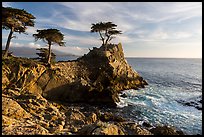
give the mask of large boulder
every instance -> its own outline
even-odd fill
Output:
[[[106,51],[103,46],[99,48],[94,48],[87,54],[81,57],[74,61],[70,62],[59,62],[52,68],[55,69],[55,76],[49,80],[46,87],[43,91],[43,96],[49,99],[53,100],[57,100],[71,102],[84,102],[96,104],[100,104],[104,105],[106,104],[110,106],[116,106],[116,102],[120,102],[118,94],[120,90],[144,88],[144,85],[147,85],[147,82],[135,71],[128,64],[124,56],[122,45],[118,44],[119,45],[109,45]]]
[[[124,135],[123,131],[118,126],[113,124],[114,123],[109,123],[98,121],[94,123],[89,125],[84,126],[83,128],[79,130],[77,134],[80,135]]]
[[[151,132],[155,135],[184,135],[184,133],[182,131],[178,130],[177,131],[175,127],[165,126],[157,126],[157,127],[150,129],[150,133]]]
[[[3,77],[2,84],[2,90],[7,89],[14,89],[18,88],[23,92],[21,93],[30,92],[34,94],[38,93],[41,94],[42,94],[42,90],[36,84],[37,81],[40,76],[45,72],[46,72],[46,67],[40,63],[34,60],[25,58],[17,57],[10,57],[8,58],[3,58],[2,63],[2,79]]]

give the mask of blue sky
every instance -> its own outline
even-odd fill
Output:
[[[54,52],[59,51],[64,54],[69,53],[79,55],[85,54],[93,47],[100,47],[101,42],[97,33],[90,33],[91,24],[103,21],[111,21],[119,26],[116,28],[124,33],[112,40],[113,43],[122,43],[124,51],[126,57],[163,57],[186,58],[202,58],[202,3],[200,2],[147,2],[3,2],[3,7],[10,7],[24,9],[36,17],[35,23],[35,27],[29,27],[27,31],[29,35],[15,33],[17,38],[13,39],[10,47],[14,54],[19,55],[23,54],[28,55],[35,55],[35,48],[46,47],[46,43],[39,41],[35,42],[32,35],[38,29],[57,28],[65,35],[66,47],[52,46]],[[2,30],[2,49],[4,49],[9,31],[7,30]]]

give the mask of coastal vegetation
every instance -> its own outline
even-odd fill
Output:
[[[48,65],[50,65],[51,61],[51,45],[56,44],[60,46],[64,46],[65,42],[63,42],[64,36],[58,29],[44,29],[42,30],[37,30],[38,33],[37,34],[33,34],[33,35],[35,39],[35,41],[40,40],[42,40],[47,43],[49,47],[49,51],[47,61]]]
[[[112,23],[113,22],[98,22],[100,23],[92,24],[91,28],[91,32],[94,33],[94,32],[98,32],[100,37],[102,41],[102,45],[105,46],[105,51],[107,48],[108,43],[114,38],[113,34],[114,35],[122,34],[122,31],[118,30],[116,30],[117,25]]]
[[[48,58],[49,54],[49,50],[46,48],[36,48],[38,49],[35,49],[39,51],[39,53],[35,53],[40,57],[37,58],[35,58],[41,62],[47,63]],[[51,50],[51,64],[56,62],[56,54],[54,54]]]
[[[4,54],[4,55],[2,56],[7,57],[10,44],[12,38],[14,38],[17,36],[13,36],[13,33],[16,32],[21,33],[25,33],[28,26],[33,27],[34,27],[35,22],[34,21],[35,17],[33,15],[22,9],[18,9],[9,7],[2,7],[2,27],[3,29],[10,30],[7,41]]]

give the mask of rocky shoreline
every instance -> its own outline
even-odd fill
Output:
[[[52,64],[52,68],[48,68],[40,62],[34,60],[16,57],[12,57],[3,59],[2,66],[2,70],[3,74],[2,79],[2,89],[8,88],[11,89],[16,88],[20,88],[24,94],[27,92],[34,94],[40,94],[47,99],[55,101],[72,102],[83,102],[93,104],[104,104],[110,106],[115,107],[119,101],[119,92],[128,89],[135,89],[144,88],[148,83],[134,70],[128,64],[124,57],[123,49],[121,44],[116,45],[112,44],[105,50],[103,46],[99,48],[94,48],[88,53],[74,61],[60,62],[53,65]]]
[[[20,90],[17,89],[15,90],[8,89],[3,91],[2,98],[2,134],[5,135],[183,135],[182,131],[177,131],[174,127],[160,126],[156,127],[152,126],[148,123],[143,123],[143,127],[137,123],[124,118],[120,114],[116,114],[106,111],[105,107],[95,106],[83,103],[74,103],[74,104],[50,101],[46,99],[40,95],[26,94],[20,94]]]
[[[183,104],[185,106],[190,106],[195,108],[199,110],[202,110],[202,96],[200,96],[195,98],[191,98],[188,100],[177,100],[177,102]]]
[[[106,108],[115,107],[119,101],[119,93],[124,90],[129,89],[133,89],[144,88],[148,83],[134,70],[128,64],[124,57],[123,49],[121,44],[115,45],[111,44],[106,51],[103,46],[99,48],[94,48],[89,53],[74,61],[59,62],[52,66],[52,68],[48,68],[43,64],[34,60],[25,58],[15,57],[4,58],[2,61],[2,134],[5,135],[183,135],[183,131],[177,131],[174,127],[162,126],[155,127],[147,123],[140,124],[123,117],[119,114],[108,112]]]

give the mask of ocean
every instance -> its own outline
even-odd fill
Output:
[[[146,88],[138,90],[127,90],[128,97],[122,99],[125,103],[132,104],[132,110],[130,113],[138,119],[144,120],[153,124],[165,124],[174,126],[181,130],[185,133],[191,135],[202,134],[202,110],[197,110],[196,105],[202,108],[202,59],[193,59],[157,58],[127,58],[128,64],[139,73],[149,84]],[[181,103],[182,101],[187,102],[194,102],[198,104],[192,104],[192,106],[185,105]]]
[[[127,90],[123,92],[128,96],[126,97],[120,97],[121,102],[117,104],[119,108],[107,110],[113,112],[122,114],[123,116],[127,118],[141,123],[145,121],[153,125],[168,125],[173,126],[181,130],[186,134],[193,135],[202,134],[202,59],[189,59],[167,58],[126,58],[129,65],[143,77],[147,81],[149,85],[144,88],[137,90]],[[78,57],[72,58],[61,57],[56,60],[72,60]]]

